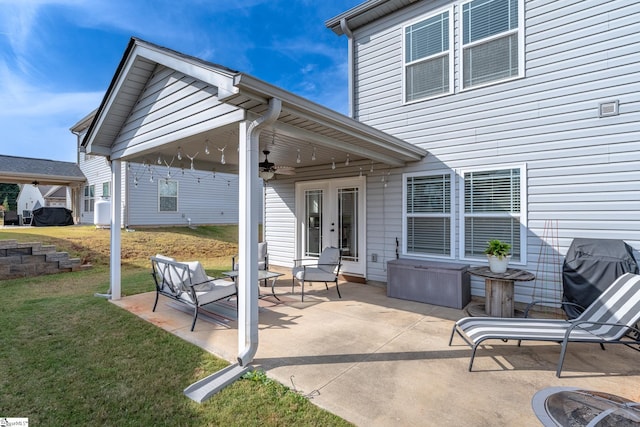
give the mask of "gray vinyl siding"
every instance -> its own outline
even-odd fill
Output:
[[[356,92],[355,96],[356,118],[366,123],[428,150],[429,154],[423,161],[406,167],[405,172],[478,167],[491,168],[503,165],[527,165],[527,265],[519,266],[537,274],[540,280],[516,283],[516,301],[529,301],[547,282],[557,283],[562,258],[574,237],[622,239],[635,248],[637,258],[640,245],[640,70],[638,62],[640,58],[640,2],[624,1],[525,1],[525,77],[460,92],[459,67],[459,24],[456,20],[456,66],[454,94],[410,104],[402,104],[402,26],[418,17],[426,15],[451,3],[421,1],[355,32]],[[373,178],[368,184],[368,252],[386,260],[395,258],[394,235],[401,237],[402,210],[398,194],[402,188],[402,178],[400,174],[382,191]],[[620,115],[600,118],[598,112],[599,102],[619,100]],[[384,266],[369,262],[367,275],[370,280],[387,280]],[[473,295],[484,295],[484,284],[475,278],[472,283]],[[458,246],[459,208],[455,209],[456,246]],[[459,20],[459,7],[457,2],[454,15]],[[375,232],[381,228],[386,229],[382,236]]]
[[[122,224],[127,227],[146,226],[175,226],[215,224],[238,224],[238,175],[207,172],[173,167],[169,169],[164,165],[151,165],[132,164],[122,169]],[[159,66],[146,84],[144,92],[136,104],[117,138],[116,147],[126,145],[130,147],[140,144],[156,142],[164,136],[180,130],[184,136],[198,132],[203,123],[239,109],[217,102],[216,89],[200,81],[168,68]],[[90,156],[89,161],[80,153],[80,167],[91,184],[95,184],[97,201],[101,195],[103,182],[111,181],[111,172],[103,156]],[[159,212],[158,180],[166,178],[170,170],[172,180],[178,181],[178,212]],[[82,215],[82,223],[93,224],[93,213]]]
[[[132,227],[139,226],[185,225],[238,224],[238,177],[233,175],[217,173],[214,180],[212,172],[192,171],[185,171],[184,176],[177,168],[170,179],[178,182],[178,210],[174,212],[159,212],[158,189],[158,181],[166,178],[166,166],[158,170],[152,183],[149,173],[140,173],[137,188],[134,183],[135,173],[129,170],[128,177],[129,194],[127,199],[128,207],[128,225]],[[134,165],[131,170],[136,168],[141,169],[142,165]]]
[[[88,155],[84,153],[80,153],[79,158],[79,167],[87,179],[87,181],[80,192],[80,207],[81,211],[79,217],[81,224],[94,224],[94,212],[84,212],[84,186],[95,185],[95,202],[102,198],[103,182],[111,182],[111,171],[105,157]]]
[[[150,173],[148,167],[137,164],[128,165],[123,162],[121,191],[122,197],[122,224],[127,227],[189,225],[189,218],[192,225],[229,224],[238,224],[238,179],[237,175],[219,173],[214,176],[211,172],[185,170],[184,174],[177,168],[172,168],[172,179],[178,181],[178,212],[159,212],[158,203],[158,180],[166,178],[167,168],[152,166],[154,181],[150,181]],[[95,185],[95,201],[99,200],[102,195],[102,183],[111,181],[111,171],[104,157],[91,155],[89,160],[85,160],[85,153],[80,153],[80,167],[88,180],[88,185]],[[81,224],[94,224],[94,212],[81,212]],[[137,188],[134,181],[137,174],[138,178]]]
[[[176,134],[183,136],[193,135],[210,126],[210,123],[223,120],[225,116],[230,116],[239,111],[237,107],[222,103],[217,100],[217,88],[179,72],[159,65],[145,87],[144,93],[137,102],[115,141],[113,150],[130,149],[142,144],[162,142],[167,135]],[[229,119],[231,123],[236,119]]]

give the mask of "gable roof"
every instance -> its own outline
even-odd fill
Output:
[[[142,160],[134,157],[141,151],[129,150],[113,151],[114,144],[132,111],[143,95],[148,83],[157,71],[159,66],[169,68],[206,84],[217,101],[235,109],[233,120],[239,121],[261,116],[268,110],[270,99],[277,98],[283,103],[276,127],[278,136],[269,135],[273,138],[286,137],[282,144],[291,144],[295,141],[309,141],[335,149],[341,149],[345,152],[358,153],[364,157],[396,166],[403,165],[407,162],[419,160],[427,154],[423,149],[337,112],[244,73],[135,38],[131,38],[110,85],[81,145],[90,153],[128,160]],[[145,150],[160,149],[162,144],[168,141],[167,134],[145,144]]]
[[[344,20],[349,30],[353,31],[398,10],[417,2],[418,0],[369,0],[358,5],[337,16],[326,21],[324,25],[338,35],[343,35],[344,31],[341,25],[341,21]]]
[[[50,160],[0,155],[0,182],[15,183],[33,183],[34,181],[44,185],[69,185],[73,183],[84,183],[86,179],[79,167],[76,163]]]

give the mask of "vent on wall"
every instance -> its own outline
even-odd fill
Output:
[[[613,101],[609,101],[603,102],[599,104],[599,117],[603,117],[614,116],[619,114],[619,103],[618,99]]]

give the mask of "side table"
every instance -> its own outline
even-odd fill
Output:
[[[529,272],[524,270],[508,268],[505,273],[492,273],[487,265],[481,267],[475,267],[468,270],[469,274],[485,278],[485,312],[488,316],[497,317],[514,317],[515,312],[514,307],[514,281],[531,281],[535,279],[535,275]]]

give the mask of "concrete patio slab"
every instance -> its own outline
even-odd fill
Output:
[[[562,378],[556,378],[555,370],[561,346],[548,343],[525,343],[519,348],[515,342],[491,342],[478,350],[473,372],[467,371],[471,349],[457,337],[450,348],[448,342],[454,321],[465,316],[464,311],[414,302],[388,298],[383,287],[345,282],[340,284],[343,299],[338,299],[335,289],[316,284],[305,291],[305,303],[300,302],[299,294],[291,294],[290,279],[279,279],[276,293],[283,298],[282,304],[271,298],[261,299],[259,317],[259,348],[253,364],[274,379],[310,398],[312,402],[357,425],[366,426],[462,426],[540,426],[531,406],[532,397],[538,391],[547,387],[570,386],[610,393],[640,402],[640,354],[623,346],[609,346],[603,352],[598,345],[578,344],[569,346]],[[222,319],[216,321],[198,320],[194,332],[190,332],[191,314],[171,307],[169,299],[161,297],[157,311],[151,313],[155,292],[126,297],[114,303],[152,323],[230,362],[235,362],[238,350],[237,321]]]

